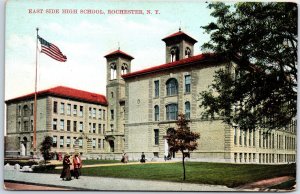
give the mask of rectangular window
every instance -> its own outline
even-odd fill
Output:
[[[69,148],[71,144],[71,138],[68,136],[67,135],[66,146],[68,148]]]
[[[99,113],[98,117],[99,115],[99,119],[102,119],[102,109],[99,109],[98,115]]]
[[[96,140],[97,139],[93,138],[92,143],[93,149],[97,148],[96,147]]]
[[[101,132],[102,128],[101,130],[101,124],[98,124],[98,134],[102,134],[102,130]]]
[[[64,146],[64,136],[60,136],[60,148],[63,148]]]
[[[111,131],[112,133],[114,130],[114,125],[112,124],[110,125]]]
[[[91,119],[92,115],[92,109],[93,108],[89,107],[89,116]]]
[[[154,129],[154,141],[155,145],[159,145],[159,129]]]
[[[96,133],[96,123],[93,123],[93,133]]]
[[[83,122],[81,122],[80,121],[79,132],[83,132]]]
[[[77,105],[74,105],[73,108],[73,115],[76,116],[77,114]]]
[[[89,123],[89,133],[93,132],[92,131],[92,125],[93,124]]]
[[[52,122],[53,128],[53,130],[57,130],[57,119],[53,119],[53,124]]]
[[[53,147],[56,148],[57,146],[57,136],[53,136]]]
[[[234,144],[237,145],[237,126],[234,126]]]
[[[62,118],[60,121],[60,130],[64,130],[64,120]]]
[[[34,109],[34,105],[35,104],[31,103],[31,115],[33,115]]]
[[[80,106],[79,115],[80,116],[82,117],[83,115],[83,106]]]
[[[81,139],[79,139],[79,148],[83,148],[83,140]]]
[[[73,149],[75,147],[76,143],[76,141],[77,137],[73,137]]]
[[[107,111],[103,110],[103,120],[106,120],[106,112]]]
[[[76,132],[77,132],[77,121],[73,121],[73,131]]]
[[[114,110],[111,110],[111,120],[114,120]]]
[[[247,131],[244,131],[244,146],[247,146]]]
[[[157,81],[154,81],[155,89],[155,97],[159,97],[159,80],[155,80]]]
[[[33,131],[33,120],[31,120],[31,131]]]
[[[190,90],[191,82],[191,76],[190,75],[186,75],[185,78],[185,93],[190,93],[191,89]]]
[[[71,121],[69,120],[67,120],[67,131],[70,131],[71,129]]]
[[[105,131],[105,124],[103,124],[103,134]]]
[[[60,113],[63,114],[64,114],[64,103],[61,103],[60,108]]]
[[[253,146],[255,146],[255,128],[253,131]]]
[[[105,147],[105,142],[103,138],[102,142],[103,146],[102,144],[102,149],[106,148]]]
[[[92,117],[95,118],[96,118],[96,108],[93,108],[92,111]]]
[[[102,146],[101,140],[102,139],[98,139],[98,149],[101,149],[101,144]]]
[[[242,132],[243,132],[240,128],[240,132],[239,130],[240,133],[239,138],[239,145],[242,145]]]
[[[57,113],[57,102],[55,100],[53,103],[53,113]]]
[[[28,121],[24,121],[24,131],[28,131],[29,129],[29,122]]]
[[[67,115],[71,115],[71,104],[67,104]]]
[[[166,108],[166,112],[167,120],[177,120],[178,115],[178,111],[177,104],[169,104],[171,105],[167,105]]]
[[[19,105],[18,108],[18,116],[21,116],[21,105]]]

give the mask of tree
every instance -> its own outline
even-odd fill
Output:
[[[213,118],[217,115],[222,117],[229,124],[235,123],[242,129],[254,129],[258,127],[264,128],[269,130],[278,129],[287,126],[296,115],[297,93],[297,3],[281,3],[277,2],[267,3],[253,3],[245,2],[232,5],[227,5],[223,3],[217,3],[209,4],[208,8],[213,9],[211,15],[216,18],[216,21],[202,27],[211,36],[211,40],[201,46],[204,52],[213,52],[223,57],[229,61],[233,62],[229,69],[224,68],[216,72],[212,85],[210,85],[208,90],[200,93],[201,106],[205,108],[205,114]]]
[[[190,151],[192,151],[196,149],[198,145],[197,141],[200,137],[201,136],[197,133],[190,131],[189,126],[188,128],[188,123],[183,114],[178,114],[178,119],[176,123],[177,127],[177,129],[175,129],[174,133],[169,134],[169,137],[168,142],[170,147],[170,151],[172,152],[176,152],[180,151],[182,154],[183,174],[183,180],[187,179],[186,178],[185,167],[185,157],[187,157]]]
[[[43,156],[45,163],[45,165],[48,159],[49,161],[52,157],[52,155],[50,151],[51,151],[51,147],[53,146],[53,138],[49,136],[46,136],[42,143],[41,142],[41,146],[40,150]]]

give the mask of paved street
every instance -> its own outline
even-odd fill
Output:
[[[114,178],[95,177],[87,176],[81,176],[80,179],[75,179],[71,181],[63,181],[60,179],[58,174],[48,174],[34,173],[22,172],[14,170],[4,170],[4,180],[11,180],[30,183],[47,185],[48,186],[54,186],[74,189],[75,190],[95,190],[118,191],[122,190],[125,191],[224,191],[222,192],[231,191],[240,191],[232,188],[227,188],[226,186],[212,185],[199,184],[179,183],[163,181],[155,181],[137,180]]]

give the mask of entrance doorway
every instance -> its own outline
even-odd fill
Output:
[[[175,151],[172,151],[172,147],[170,147],[168,140],[170,135],[174,134],[175,132],[174,128],[169,128],[167,131],[167,133],[165,137],[164,148],[164,155],[167,157],[175,158]]]
[[[114,141],[113,140],[109,140],[110,150],[112,152],[114,152]]]
[[[20,143],[21,152],[20,155],[23,156],[27,156],[27,143],[28,141],[26,137],[23,137],[23,139]]]

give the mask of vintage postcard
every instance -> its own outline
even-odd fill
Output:
[[[5,75],[4,184],[5,190],[60,190],[97,191],[207,191],[237,192],[250,191],[296,191],[296,152],[297,138],[296,133],[297,75],[298,5],[294,2],[243,2],[180,0],[145,1],[56,0],[7,0],[5,7]]]

